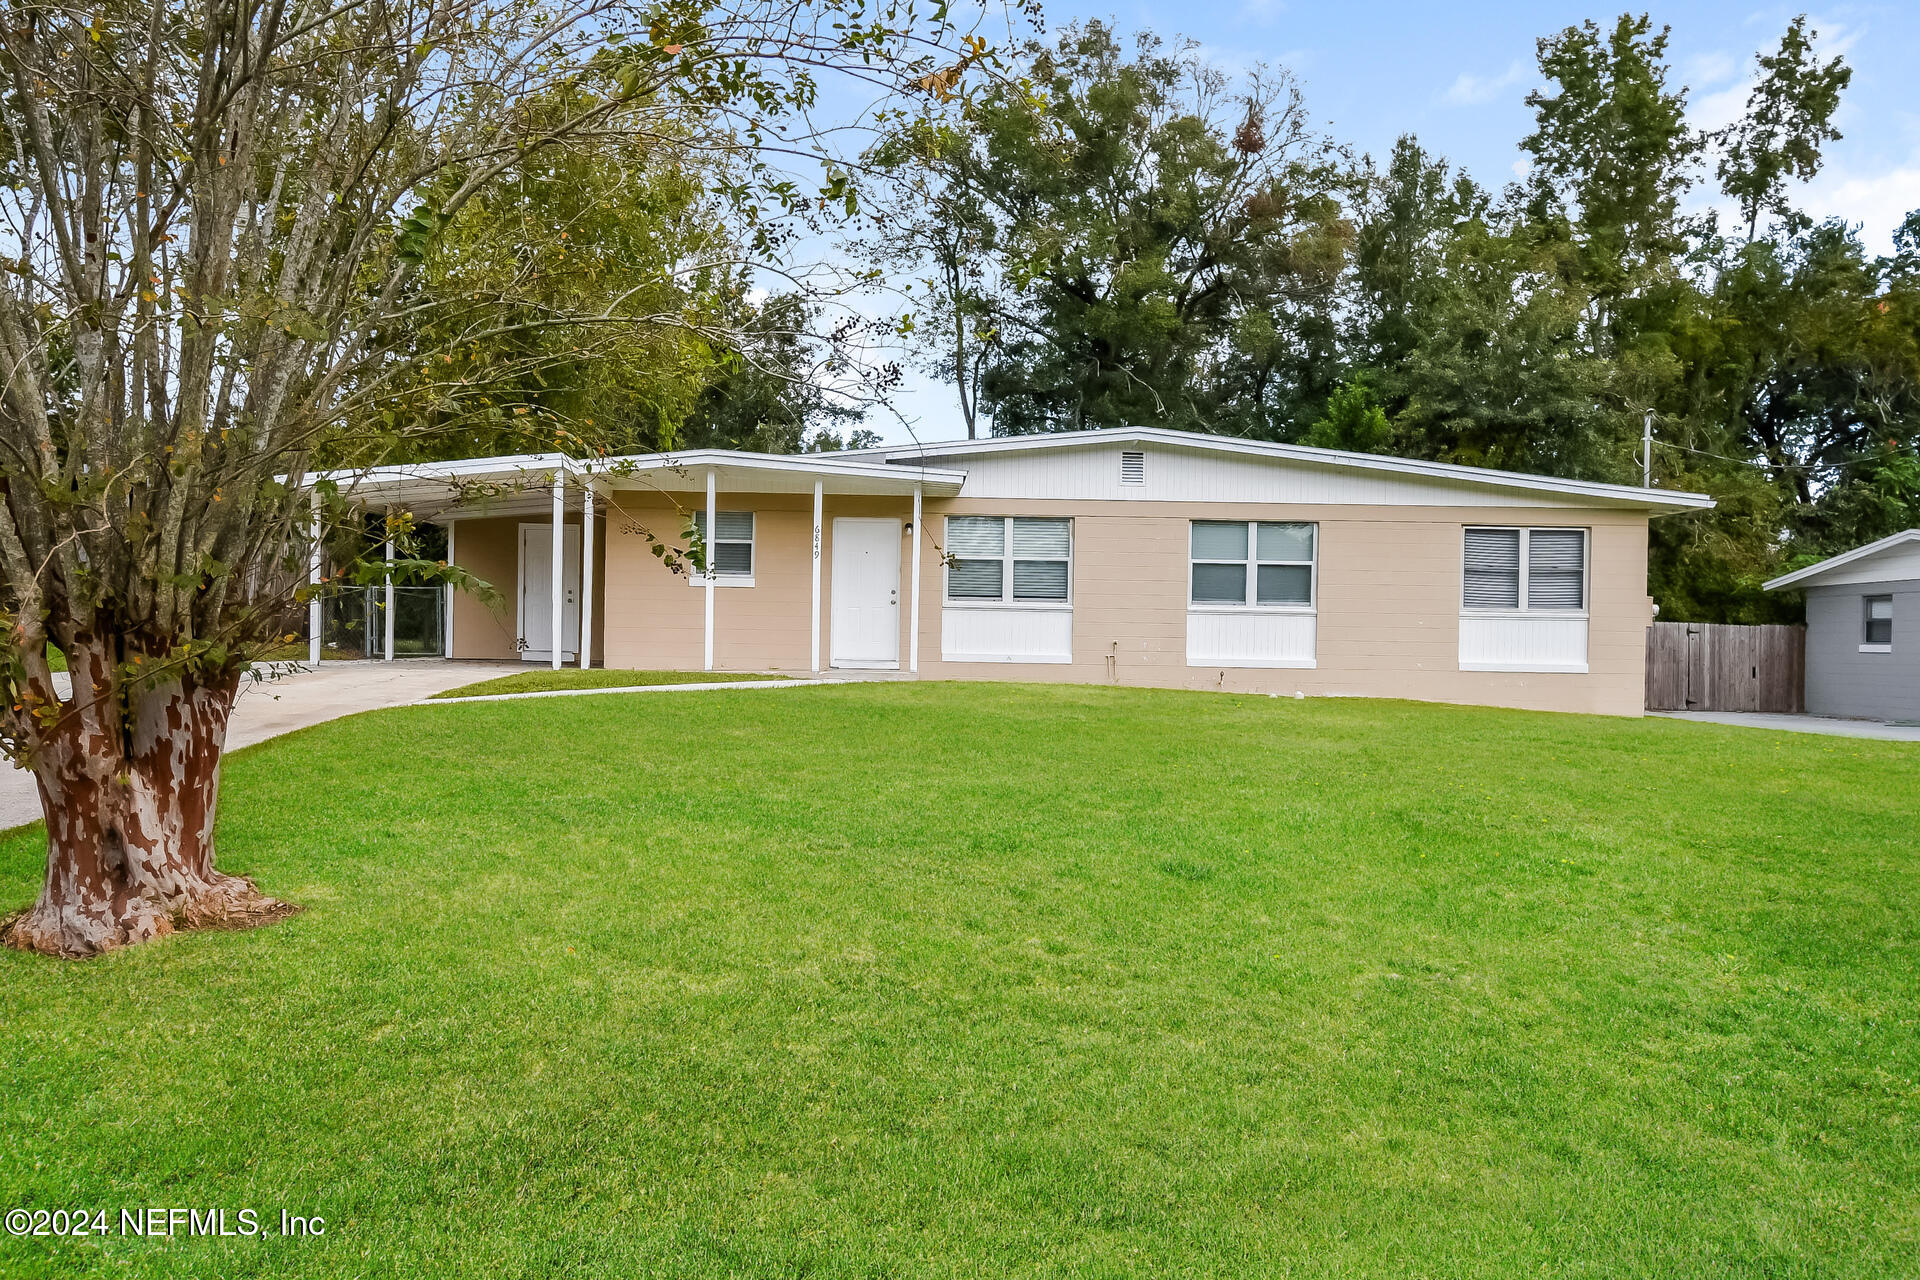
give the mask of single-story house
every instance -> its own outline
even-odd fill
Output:
[[[923,678],[1051,681],[1417,699],[1637,716],[1643,708],[1648,520],[1713,504],[1699,495],[1163,430],[1125,428],[792,456],[709,449],[581,462],[552,454],[385,468],[341,480],[371,506],[395,505],[448,527],[451,559],[501,590],[504,609],[461,595],[447,612],[447,656],[636,668],[810,673],[834,669],[898,671]],[[678,543],[688,516],[710,534],[710,572],[675,574],[654,552],[655,541]]]
[[[1807,630],[1805,705],[1809,712],[1822,715],[1889,720],[1920,719],[1920,528],[1896,534],[1764,583],[1766,590],[1799,590],[1805,593]]]

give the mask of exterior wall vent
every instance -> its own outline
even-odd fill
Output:
[[[1143,485],[1145,481],[1145,461],[1144,452],[1128,450],[1121,453],[1120,481],[1124,485]]]

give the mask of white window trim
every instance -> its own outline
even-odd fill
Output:
[[[1589,528],[1582,526],[1525,526],[1476,524],[1463,526],[1459,562],[1462,570],[1461,585],[1456,597],[1461,601],[1460,616],[1464,618],[1503,618],[1528,617],[1590,620],[1592,534]],[[1518,608],[1469,607],[1464,604],[1466,539],[1468,533],[1476,530],[1506,532],[1511,530],[1520,534],[1519,559]],[[1530,534],[1536,530],[1552,532],[1576,531],[1582,534],[1582,605],[1577,609],[1557,609],[1533,608],[1528,605]],[[1524,671],[1537,668],[1512,668]],[[1509,669],[1490,667],[1477,669]]]
[[[1074,600],[1074,572],[1076,533],[1073,519],[1036,513],[1017,516],[994,516],[987,513],[953,513],[943,517],[949,525],[955,518],[990,518],[1003,520],[1002,595],[998,600],[979,597],[955,598],[951,596],[951,559],[982,560],[991,558],[982,556],[943,556],[942,604],[944,608],[1052,612],[1072,612]],[[1014,553],[1012,522],[1016,519],[1065,519],[1069,528],[1066,563],[1067,597],[1061,600],[1017,600],[1012,597]],[[1036,561],[1057,562],[1055,557],[1022,556],[1017,558]]]
[[[1888,626],[1890,635],[1894,634],[1892,613],[1893,597],[1890,593],[1878,592],[1872,594],[1862,593],[1862,638],[1858,652],[1865,654],[1889,654],[1893,652],[1893,643],[1891,639],[1885,642],[1873,642],[1866,639],[1866,634],[1873,621],[1872,608],[1875,602],[1885,600],[1889,607]]]
[[[1318,592],[1318,555],[1320,548],[1320,529],[1317,521],[1256,519],[1245,521],[1248,531],[1248,557],[1244,560],[1201,559],[1194,556],[1192,549],[1193,527],[1199,523],[1220,524],[1237,522],[1205,517],[1189,518],[1188,559],[1189,568],[1187,606],[1188,612],[1317,616]],[[1308,562],[1259,559],[1257,526],[1264,523],[1283,524],[1304,524],[1312,529],[1313,556]],[[1257,603],[1258,566],[1265,565],[1297,567],[1303,564],[1309,567],[1309,602],[1303,605]],[[1195,601],[1193,597],[1194,567],[1201,564],[1240,565],[1246,569],[1246,598],[1243,602]]]
[[[713,584],[716,588],[755,587],[755,577],[760,560],[758,545],[759,524],[756,511],[725,511],[715,512],[716,517],[731,514],[746,514],[752,517],[753,533],[752,538],[748,540],[753,570],[745,574],[734,574],[719,572],[712,575]],[[696,569],[690,569],[688,574],[689,586],[703,588],[708,584],[708,574]],[[728,539],[730,543],[738,539]]]

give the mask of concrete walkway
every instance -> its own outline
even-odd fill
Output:
[[[510,662],[446,662],[434,658],[391,662],[365,661],[325,663],[318,667],[272,680],[244,682],[228,729],[227,748],[232,750],[339,717],[375,709],[409,704],[444,690],[528,669],[525,664]],[[0,768],[0,830],[37,820],[42,816],[33,776],[19,768]],[[63,696],[67,693],[64,674],[56,678]]]
[[[1920,725],[1893,724],[1876,721],[1845,719],[1802,714],[1673,711],[1649,713],[1663,718],[1793,732],[1891,741],[1920,742]]]

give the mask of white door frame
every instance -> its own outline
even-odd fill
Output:
[[[900,596],[902,521],[894,517],[834,517],[833,524],[832,628],[830,666],[842,669],[898,670],[900,666]],[[861,600],[856,593],[860,586],[847,569],[857,562],[846,555],[869,547],[876,551],[887,547],[893,560],[887,602]],[[885,645],[869,645],[864,642],[878,637],[878,629],[856,632],[852,611],[881,610],[892,618]],[[877,535],[864,547],[860,540],[865,534]],[[882,577],[875,577],[876,590]]]
[[[576,661],[579,651],[582,620],[579,575],[582,530],[580,525],[570,523],[562,526],[563,573],[562,661]],[[518,589],[516,595],[516,634],[526,646],[518,653],[521,660],[531,662],[552,661],[550,630],[543,625],[540,636],[528,636],[528,571],[530,560],[527,550],[528,532],[537,531],[551,537],[552,525],[546,521],[520,523],[518,527]],[[540,566],[551,572],[549,554],[538,558]],[[565,648],[565,638],[573,639],[573,647]]]

